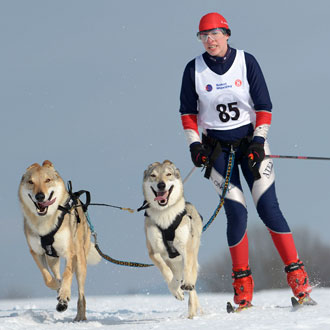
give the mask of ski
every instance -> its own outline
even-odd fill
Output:
[[[235,313],[240,312],[244,310],[252,307],[253,305],[251,304],[241,305],[237,307],[233,306],[230,302],[227,302],[227,306],[226,307],[227,313]]]
[[[298,310],[305,306],[313,306],[317,305],[317,302],[313,300],[313,299],[308,296],[309,297],[306,297],[300,301],[295,297],[291,297],[291,302],[293,310],[294,311]]]
[[[294,311],[299,309],[303,307],[303,304],[300,304],[298,300],[294,297],[291,297],[291,301],[292,307]]]
[[[308,298],[306,297],[300,301],[295,297],[291,297],[291,301],[292,311],[296,311],[306,306],[314,306],[318,303],[308,296]],[[234,306],[229,302],[227,302],[227,306],[226,307],[227,313],[235,313],[240,312],[246,309],[253,307],[253,305],[251,304],[243,305],[237,306],[239,307]],[[275,308],[290,308],[290,306],[275,306]]]
[[[229,303],[231,302],[227,302],[227,306],[226,307],[227,313],[234,313],[235,311],[235,307],[231,305],[233,304]]]

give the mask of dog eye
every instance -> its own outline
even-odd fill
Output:
[[[173,174],[171,173],[167,173],[166,176],[171,176]]]
[[[33,184],[33,181],[31,180],[28,181],[29,184]]]
[[[45,181],[45,183],[48,183],[52,180],[48,178],[47,178]]]
[[[157,176],[155,174],[151,174],[150,177],[155,178]]]

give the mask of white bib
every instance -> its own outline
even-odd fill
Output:
[[[249,84],[247,79],[246,66],[244,52],[241,50],[237,50],[235,59],[229,70],[224,75],[219,75],[213,72],[206,64],[201,54],[195,58],[195,83],[196,91],[199,97],[198,106],[198,125],[204,129],[225,130],[233,129],[250,123],[254,123],[256,118],[252,100],[249,91]]]

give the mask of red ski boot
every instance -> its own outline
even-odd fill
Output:
[[[308,276],[304,268],[304,264],[299,260],[296,262],[290,264],[285,267],[285,271],[287,274],[287,281],[293,292],[294,296],[298,298],[298,303],[301,305],[316,305],[316,303],[309,295],[312,290],[311,285],[310,287]]]
[[[233,283],[234,293],[234,302],[239,305],[238,309],[242,310],[252,306],[252,303],[251,303],[253,295],[254,282],[252,277],[252,273],[249,267],[247,267],[237,270],[233,270],[232,278],[234,279]]]

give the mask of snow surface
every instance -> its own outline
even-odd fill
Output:
[[[236,330],[251,329],[255,330],[262,329],[282,330],[301,329],[314,329],[323,330],[330,329],[330,315],[329,302],[330,289],[316,288],[311,296],[318,302],[318,306],[305,307],[294,312],[290,305],[290,293],[289,289],[261,291],[254,294],[254,308],[239,313],[231,314],[226,313],[226,302],[232,300],[232,294],[227,293],[215,294],[200,294],[199,298],[204,313],[191,320],[187,318],[187,299],[183,302],[178,301],[170,295],[153,295],[101,296],[87,296],[87,321],[78,323],[72,322],[76,312],[76,297],[72,297],[67,311],[58,314],[55,309],[57,298],[13,300],[1,300],[0,305],[0,330],[15,329],[34,330],[49,329],[53,330],[94,329],[125,329],[129,330],[144,329],[217,329]]]

